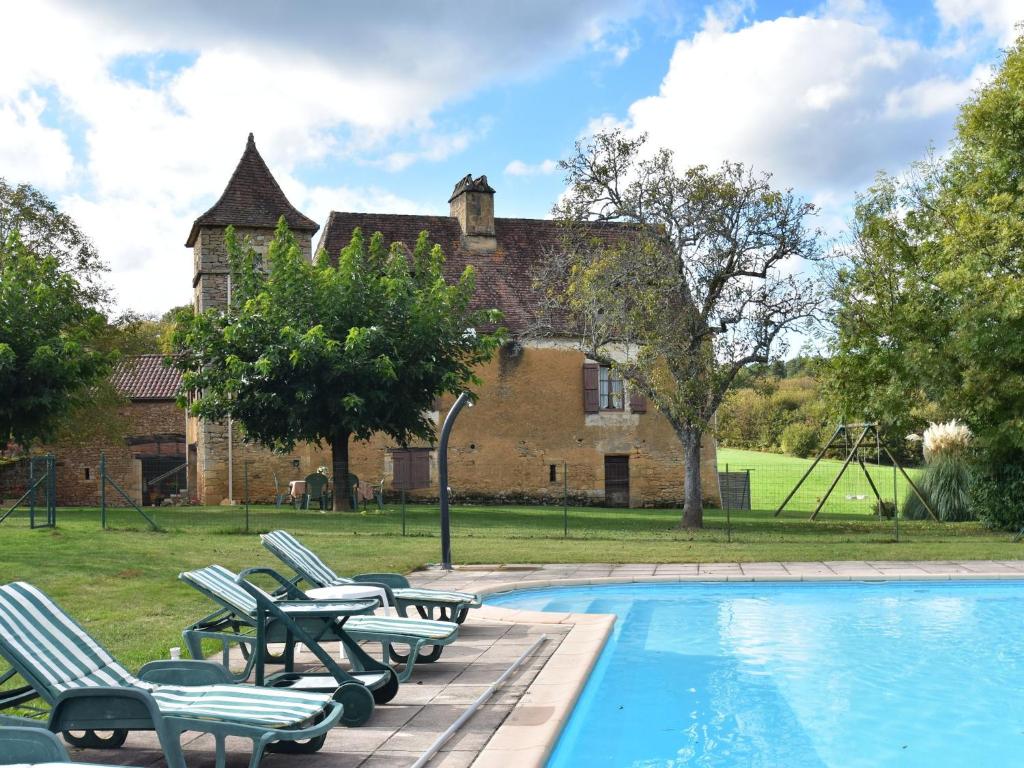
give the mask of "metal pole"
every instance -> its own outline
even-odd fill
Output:
[[[895,540],[898,544],[899,541],[899,529],[898,520],[899,516],[897,488],[897,470],[894,462],[893,467],[893,481],[894,503],[893,509],[894,513]]]
[[[406,534],[406,492],[404,488],[401,491],[401,511],[402,533],[403,538]]]
[[[731,505],[727,501],[725,505],[727,528],[727,543],[731,543],[731,518],[730,509]],[[727,462],[726,467],[726,476],[729,477],[729,465]]]
[[[250,529],[249,506],[249,495],[248,470],[249,462],[244,460],[243,465],[244,500],[245,514],[245,531],[248,533]]]
[[[446,570],[452,570],[448,481],[448,445],[450,434],[456,418],[463,407],[470,402],[470,396],[468,392],[463,392],[458,397],[446,417],[442,427],[439,445],[438,463],[439,467],[441,546],[442,568]]]
[[[101,452],[100,457],[100,495],[101,517],[101,528],[106,529],[106,499],[105,488],[106,482],[105,453]]]
[[[852,449],[840,469],[838,473],[823,496],[809,519],[814,521],[843,475],[859,449],[862,442],[868,433],[866,427],[854,444]]]
[[[843,426],[838,426],[826,444],[821,450],[795,486],[776,510],[773,516],[777,517],[803,484],[831,446],[840,432],[846,428]]]
[[[568,491],[567,470],[567,462],[563,461],[563,521],[564,537],[567,538],[568,532],[568,512],[567,495]]]
[[[29,459],[29,482],[31,490],[31,493],[29,497],[29,506],[30,528],[34,528],[36,493],[35,475],[34,471],[35,465],[35,459],[31,456]]]

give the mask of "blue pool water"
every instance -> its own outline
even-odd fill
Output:
[[[636,768],[734,767],[1023,766],[1024,761],[1024,584],[1015,582],[904,582],[824,584],[641,584],[534,590],[493,596],[488,603],[520,609],[617,614],[616,626],[547,766],[628,766]]]

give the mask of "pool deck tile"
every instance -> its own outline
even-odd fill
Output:
[[[614,625],[614,616],[517,610],[488,605],[472,612],[460,631],[460,637],[435,664],[417,664],[412,680],[402,686],[393,702],[378,707],[370,723],[358,729],[334,728],[320,752],[302,757],[268,753],[263,762],[265,768],[400,768],[411,765],[491,684],[543,634],[548,638],[442,748],[429,764],[430,768],[539,768],[543,766]],[[729,563],[493,565],[459,568],[450,572],[431,568],[409,575],[415,585],[492,594],[525,588],[600,584],[718,582],[883,581],[971,579],[1024,579],[1024,561],[852,561]],[[164,766],[154,735],[133,732],[123,750],[72,750],[74,759],[117,765]],[[211,738],[188,733],[183,739],[189,768],[208,768],[214,764]],[[245,740],[229,739],[229,768],[247,766],[249,745]],[[304,651],[299,660],[313,667],[314,656]]]

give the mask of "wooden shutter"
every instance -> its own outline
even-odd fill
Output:
[[[585,413],[598,413],[600,409],[599,404],[599,364],[588,362],[583,364],[583,401]]]
[[[392,486],[395,490],[410,490],[410,452],[407,450],[392,450],[393,473]]]
[[[629,399],[630,405],[630,409],[632,413],[645,413],[647,410],[647,403],[646,398],[642,392],[638,391],[636,387],[630,385],[630,395]]]
[[[409,451],[410,461],[410,482],[411,488],[415,489],[428,488],[430,485],[430,463],[429,450],[425,449],[414,449]]]

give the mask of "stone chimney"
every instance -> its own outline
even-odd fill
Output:
[[[461,228],[463,244],[469,250],[479,252],[487,252],[496,250],[496,243],[494,223],[494,199],[495,190],[488,184],[486,176],[481,176],[473,180],[472,174],[468,174],[457,183],[449,200],[450,208],[450,215],[458,220]]]

